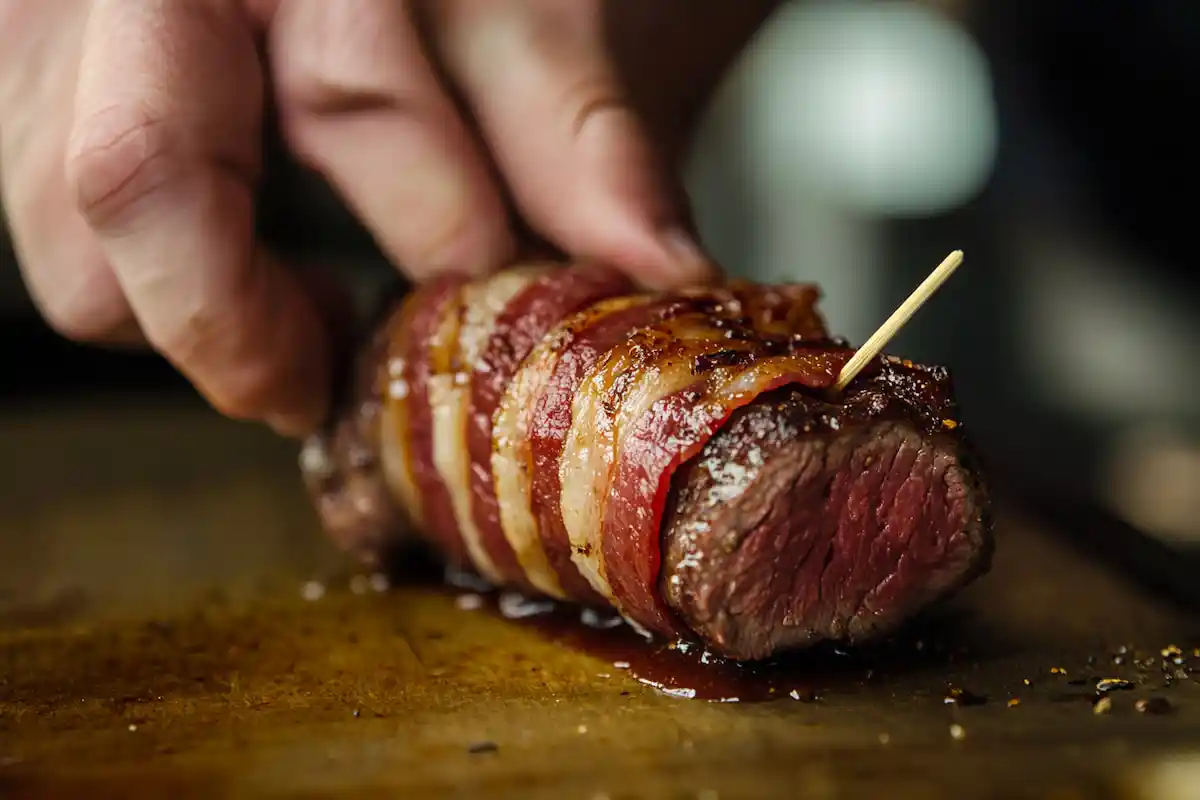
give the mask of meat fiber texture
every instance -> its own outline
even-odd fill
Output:
[[[837,397],[832,386],[854,350],[829,334],[817,308],[820,292],[812,285],[765,286],[739,282],[667,293],[645,293],[604,265],[536,263],[514,267],[486,278],[442,277],[398,299],[365,342],[340,391],[342,399],[328,429],[306,442],[300,467],[324,525],[338,543],[370,564],[406,535],[423,537],[451,564],[499,586],[596,607],[611,607],[645,634],[697,642],[730,659],[759,659],[827,640],[861,642],[888,632],[988,569],[992,545],[988,494],[964,437],[947,371],[889,357],[876,359]]]

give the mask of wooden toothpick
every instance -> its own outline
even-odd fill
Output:
[[[862,346],[856,352],[843,368],[834,387],[836,392],[842,391],[868,363],[872,361],[915,313],[953,273],[962,262],[964,257],[962,250],[957,250],[948,255]]]

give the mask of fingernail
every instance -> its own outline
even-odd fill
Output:
[[[670,271],[669,279],[675,284],[684,283],[709,283],[718,277],[719,271],[712,259],[708,256],[689,233],[680,228],[672,228],[660,236],[660,242],[669,259],[664,267]]]

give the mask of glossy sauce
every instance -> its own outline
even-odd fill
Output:
[[[879,665],[898,666],[915,658],[939,657],[909,643],[893,643],[868,651],[850,652],[831,647],[817,647],[809,651],[763,662],[736,662],[711,654],[699,645],[651,639],[641,635],[612,611],[603,611],[542,599],[530,599],[516,592],[490,590],[472,576],[455,573],[447,575],[446,585],[458,595],[460,608],[485,612],[531,629],[547,639],[586,653],[612,666],[599,672],[600,677],[615,677],[623,671],[640,682],[670,696],[714,702],[816,701],[829,690],[847,694],[883,672]]]

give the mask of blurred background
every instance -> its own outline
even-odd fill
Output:
[[[1197,107],[1200,66],[1200,5],[1172,0],[1008,0],[1002,3],[845,0],[785,3],[729,75],[710,108],[686,169],[703,235],[729,271],[763,280],[806,280],[822,284],[826,314],[834,330],[860,342],[950,250],[962,248],[966,265],[891,346],[894,352],[952,366],[969,426],[987,459],[1033,482],[1087,495],[1154,536],[1181,545],[1200,542],[1200,297],[1190,242],[1200,129],[1185,109]],[[0,350],[4,356],[0,397],[11,410],[117,395],[188,396],[189,388],[156,358],[71,345],[44,328],[28,301],[5,237],[0,233]],[[308,176],[280,163],[263,206],[263,229],[284,247],[309,257],[362,266],[354,276],[365,295],[390,274],[368,238]]]

